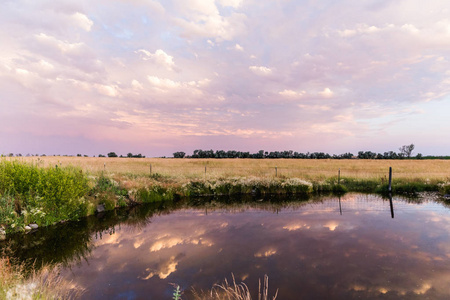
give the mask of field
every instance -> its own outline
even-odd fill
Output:
[[[104,170],[107,174],[126,175],[140,175],[159,174],[181,180],[186,179],[206,179],[253,176],[258,177],[295,177],[307,180],[315,181],[337,176],[340,168],[341,176],[357,179],[369,179],[384,178],[388,176],[389,167],[393,167],[393,177],[397,179],[412,180],[429,180],[450,181],[450,160],[362,160],[356,159],[346,160],[274,159],[182,159],[160,158],[113,158],[49,156],[47,157],[25,157],[18,159],[27,162],[33,162],[41,166],[76,166],[94,175]]]

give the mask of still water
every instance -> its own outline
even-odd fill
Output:
[[[66,224],[50,229],[43,229],[31,234],[16,237],[12,242],[14,253],[21,259],[33,258],[40,262],[59,262],[64,265],[63,276],[86,288],[85,299],[171,299],[173,290],[171,283],[179,284],[185,291],[184,299],[188,299],[192,286],[197,290],[208,289],[234,274],[237,282],[245,281],[257,299],[258,279],[267,274],[269,278],[269,295],[274,295],[278,288],[278,299],[450,299],[450,208],[432,194],[414,200],[394,197],[392,201],[374,195],[348,194],[340,198],[331,196],[307,200],[283,199],[274,198],[259,202],[240,202],[210,200],[207,204],[195,205],[183,203],[163,206],[141,206],[87,219],[74,224]]]

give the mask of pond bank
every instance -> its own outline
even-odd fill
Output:
[[[241,176],[223,176],[215,178],[177,177],[154,173],[150,175],[123,174],[108,173],[104,172],[91,174],[76,167],[42,167],[37,164],[2,160],[0,164],[0,239],[4,239],[7,233],[22,231],[30,224],[36,224],[40,227],[96,214],[99,210],[112,210],[118,207],[131,206],[142,203],[171,201],[186,197],[232,195],[252,195],[256,196],[274,194],[300,195],[305,196],[330,193],[341,194],[348,192],[358,192],[388,194],[388,183],[385,177],[363,178],[341,177],[336,176],[311,180],[281,176],[273,177]],[[392,186],[392,193],[412,195],[417,193],[430,191],[450,194],[450,184],[442,180],[421,178],[411,179],[393,179]]]

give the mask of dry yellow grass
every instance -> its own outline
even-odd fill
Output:
[[[38,163],[43,166],[52,166],[57,165],[66,166],[70,165],[77,166],[90,173],[95,174],[105,170],[108,174],[125,175],[129,174],[138,175],[150,174],[150,165],[152,172],[180,179],[187,178],[209,178],[247,176],[266,177],[275,177],[276,173],[279,177],[296,177],[308,180],[319,180],[337,175],[340,168],[341,176],[360,179],[371,178],[379,178],[388,176],[389,167],[393,168],[394,178],[400,179],[445,180],[450,180],[450,160],[360,160],[356,159],[348,160],[334,160],[270,159],[183,159],[157,158],[113,158],[48,156],[46,157],[24,157],[19,159],[28,162]]]
[[[84,293],[84,289],[64,279],[60,275],[60,266],[45,266],[39,270],[34,270],[25,278],[25,268],[23,264],[13,264],[8,256],[3,253],[0,257],[0,299],[78,299]]]

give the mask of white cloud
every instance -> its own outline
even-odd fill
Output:
[[[117,97],[119,94],[119,90],[117,86],[105,85],[99,84],[95,84],[94,86],[100,94],[102,94],[111,97]]]
[[[86,31],[91,31],[91,29],[93,25],[94,24],[92,20],[91,20],[85,15],[81,13],[77,12],[70,17],[75,21],[75,24]]]
[[[219,0],[219,3],[223,6],[227,6],[231,7],[236,8],[240,7],[243,1],[244,0]]]
[[[142,84],[137,80],[133,79],[131,83],[133,89],[136,90],[142,90],[143,88]]]
[[[409,32],[414,34],[419,33],[419,30],[412,24],[403,24],[405,25],[401,26],[401,29],[408,31],[409,31]]]
[[[318,93],[321,96],[325,98],[329,98],[333,96],[334,94],[331,90],[331,89],[327,87],[328,88],[326,88],[322,91]]]
[[[77,55],[82,53],[80,52],[83,52],[85,46],[83,42],[75,43],[68,43],[70,42],[60,40],[52,36],[48,35],[44,33],[39,33],[41,34],[35,35],[36,39],[44,45],[57,49],[61,52],[66,54],[70,54]]]
[[[169,79],[164,78],[160,78],[156,76],[148,76],[147,78],[150,83],[154,86],[166,89],[172,89],[177,88],[181,86],[181,84],[180,82],[176,82]]]
[[[250,66],[249,69],[250,70],[255,74],[257,75],[266,76],[272,74],[272,69],[269,68],[264,66]]]
[[[154,62],[159,65],[164,66],[170,70],[175,66],[175,64],[173,60],[173,57],[169,55],[161,49],[156,50],[154,54],[144,49],[141,49],[134,52],[141,54],[141,58],[144,60],[150,60]]]
[[[298,92],[291,90],[286,89],[278,93],[280,94],[280,95],[287,98],[298,98],[303,96],[307,93],[304,91]]]
[[[226,40],[231,40],[235,37],[242,34],[246,31],[245,28],[246,15],[242,13],[232,12],[228,15],[221,15],[213,0],[186,0],[177,2],[177,8],[180,16],[172,19],[175,24],[181,27],[184,31],[183,36],[190,38],[213,38],[218,42]]]
[[[379,32],[393,29],[395,26],[391,24],[387,25],[383,27],[378,27],[373,25],[361,24],[357,24],[353,27],[355,28],[349,29],[339,30],[337,31],[340,36],[345,37],[353,37],[357,35],[370,34],[378,33]]]
[[[235,50],[240,51],[244,51],[244,48],[238,44],[237,43],[234,47]]]

